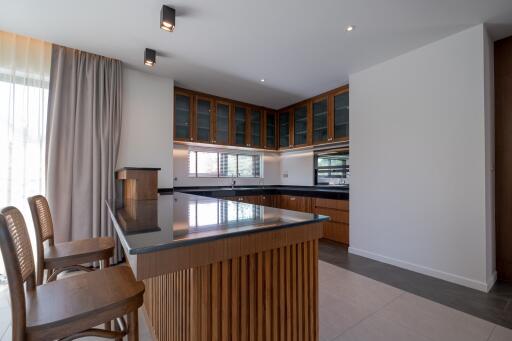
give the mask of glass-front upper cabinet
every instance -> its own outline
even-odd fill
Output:
[[[198,142],[204,142],[208,143],[212,142],[211,136],[212,108],[212,100],[208,98],[196,96],[196,138]]]
[[[192,128],[192,95],[176,91],[175,96],[175,102],[174,125],[174,136],[175,140],[181,140],[186,141],[193,140],[191,126]]]
[[[293,114],[293,133],[294,131],[293,140],[293,146],[307,145],[308,125],[308,119],[307,104],[303,104],[295,108]]]
[[[234,113],[234,145],[245,146],[247,145],[246,140],[246,135],[247,113],[247,108],[240,106],[235,106]]]
[[[264,147],[270,149],[275,149],[276,147],[276,113],[272,111],[266,111],[265,114],[265,143]]]
[[[213,143],[225,145],[229,145],[229,133],[230,111],[230,104],[226,102],[218,101],[216,102],[215,119],[215,124],[214,131],[215,133],[213,139]]]
[[[260,147],[261,145],[261,140],[262,118],[262,111],[261,109],[253,108],[251,111],[250,127],[251,133],[250,146],[253,147]]]
[[[349,136],[349,94],[348,89],[334,95],[334,111],[333,115],[334,125],[334,140],[347,140]]]
[[[286,148],[291,147],[290,138],[290,112],[288,111],[284,111],[279,113],[279,147],[284,148]]]
[[[328,133],[328,101],[327,97],[319,99],[312,102],[313,130],[313,144],[324,143],[329,140]]]

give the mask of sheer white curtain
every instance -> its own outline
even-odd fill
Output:
[[[45,193],[45,139],[48,93],[51,58],[51,44],[27,37],[0,31],[0,181],[0,208],[7,206],[15,206],[21,210],[27,222],[29,232],[33,234],[32,222],[26,198],[32,195]],[[0,274],[5,273],[3,263],[0,258]]]

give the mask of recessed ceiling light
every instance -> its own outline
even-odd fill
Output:
[[[261,78],[263,79],[260,79],[260,82],[265,82],[265,79]]]
[[[174,31],[175,25],[175,9],[165,5],[163,5],[161,10],[160,23],[160,28],[166,31],[170,32]]]
[[[349,32],[353,31],[355,27],[352,25],[350,25],[346,27],[346,31]]]
[[[145,49],[144,58],[144,64],[148,66],[153,66],[156,62],[156,51],[152,49],[147,48]]]

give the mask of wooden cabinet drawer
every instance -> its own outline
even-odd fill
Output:
[[[347,211],[343,211],[330,209],[315,207],[313,211],[315,212],[313,213],[329,216],[333,222],[345,223],[348,224],[349,222],[349,212]]]
[[[349,209],[349,201],[347,200],[338,200],[332,199],[318,198],[314,198],[314,206],[316,207],[331,208],[329,209],[343,210],[348,211]]]
[[[348,224],[333,222],[325,222],[323,231],[324,233],[324,238],[336,241],[341,243],[348,244],[349,242],[349,226]]]

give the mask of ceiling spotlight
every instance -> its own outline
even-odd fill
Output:
[[[260,79],[260,82],[265,82],[265,79],[261,78],[263,79]]]
[[[175,28],[175,9],[165,5],[163,5],[161,10],[160,21],[160,28],[166,31],[173,32]]]
[[[352,25],[350,25],[346,27],[346,31],[349,32],[353,31],[355,27]]]
[[[147,48],[145,49],[144,60],[144,64],[148,66],[153,66],[156,62],[156,51],[152,49]]]

